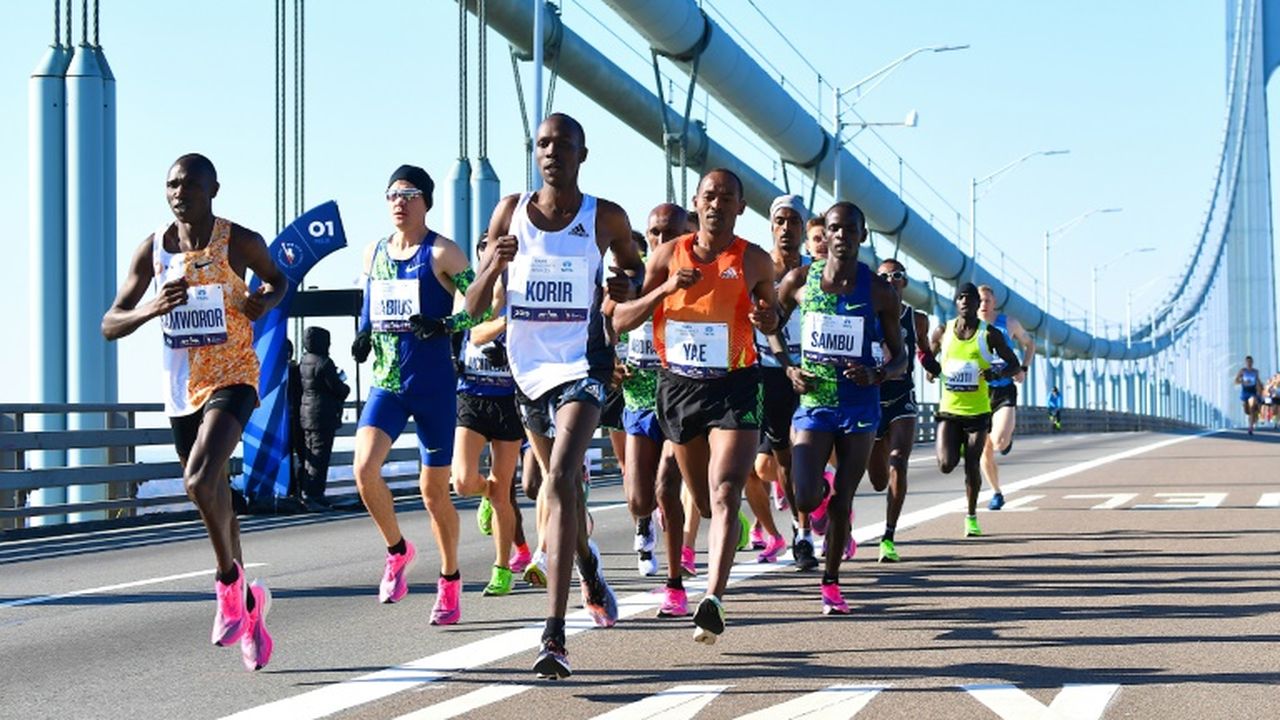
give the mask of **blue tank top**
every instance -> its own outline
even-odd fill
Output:
[[[424,341],[417,339],[409,329],[407,318],[414,313],[427,318],[446,318],[452,313],[453,299],[434,275],[431,253],[437,234],[431,230],[412,257],[398,261],[388,254],[388,237],[380,240],[375,250],[366,284],[362,317],[368,318],[372,332],[374,361],[373,366],[374,385],[387,391],[413,395],[434,394],[442,387],[452,387],[453,365],[449,337],[443,334]]]
[[[858,262],[854,291],[842,296],[821,290],[821,277],[827,261],[817,260],[810,266],[803,299],[798,311],[803,312],[801,347],[801,367],[817,377],[816,388],[800,397],[804,407],[855,407],[880,403],[880,387],[875,385],[861,386],[844,377],[842,370],[852,362],[869,367],[880,365],[876,346],[884,337],[872,301],[871,285],[875,276],[867,265]]]
[[[485,397],[506,397],[514,394],[515,386],[509,365],[494,365],[484,353],[486,349],[493,347],[495,340],[480,346],[473,345],[470,340],[470,330],[464,333],[461,351],[463,369],[457,385],[458,392],[470,395]],[[505,333],[496,338],[505,342]]]
[[[880,387],[880,393],[882,400],[887,401],[894,400],[914,390],[914,373],[915,351],[917,343],[914,315],[914,308],[903,303],[899,323],[903,339],[903,350],[908,358],[907,367],[902,376],[883,382]]]
[[[1249,369],[1242,369],[1241,376],[1241,382],[1242,388],[1256,390],[1258,385],[1259,377],[1259,372],[1255,369]]]
[[[1007,327],[1007,317],[1004,313],[999,313],[992,324],[996,328],[1004,335],[1007,344],[1012,348],[1012,339]],[[1003,387],[1011,385],[1014,382],[1012,378],[1001,378],[994,380],[988,380],[987,384],[989,388],[994,387]],[[991,364],[993,370],[998,373],[1004,371],[1006,364],[999,356],[993,353]]]

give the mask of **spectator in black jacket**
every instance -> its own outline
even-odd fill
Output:
[[[328,509],[325,491],[330,458],[335,434],[341,423],[343,402],[351,390],[329,355],[330,333],[322,327],[307,327],[304,337],[305,354],[300,363],[302,394],[300,418],[306,441],[307,453],[303,487],[304,499],[309,509],[319,510]]]
[[[300,368],[295,356],[295,349],[292,341],[285,338],[285,350],[288,360],[287,389],[287,397],[289,405],[289,432],[288,443],[290,450],[290,466],[291,472],[288,496],[297,498],[301,496],[305,468],[306,446],[304,433],[301,424],[301,407],[302,389]]]

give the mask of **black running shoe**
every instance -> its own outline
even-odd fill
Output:
[[[710,645],[715,643],[719,635],[723,634],[725,627],[723,606],[716,597],[708,595],[701,600],[696,609],[693,620],[695,625],[694,640],[700,643]]]
[[[545,639],[542,644],[542,648],[533,668],[538,678],[555,680],[567,678],[571,675],[571,671],[566,650],[562,642],[552,639]]]
[[[1013,446],[1013,442],[1012,437],[1007,446],[999,452],[1003,456],[1008,455],[1011,450]]]
[[[811,571],[817,568],[819,563],[815,555],[814,548],[811,541],[803,539],[795,541],[793,548],[793,553],[794,563],[797,571]]]

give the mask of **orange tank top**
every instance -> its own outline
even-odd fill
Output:
[[[757,358],[753,329],[749,319],[752,304],[743,263],[748,241],[738,237],[710,262],[699,262],[692,249],[696,236],[690,234],[676,239],[668,271],[674,273],[683,268],[698,268],[703,275],[693,286],[668,295],[654,313],[654,343],[663,366],[673,373],[692,378],[722,377],[732,371],[755,365]]]

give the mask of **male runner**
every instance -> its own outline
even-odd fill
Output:
[[[1248,423],[1248,434],[1252,436],[1257,419],[1260,402],[1260,394],[1259,371],[1253,367],[1253,356],[1246,356],[1244,367],[1239,370],[1235,378],[1235,384],[1241,385],[1240,397]]]
[[[1016,374],[1011,378],[999,378],[988,382],[992,413],[992,427],[982,453],[981,471],[994,492],[989,504],[989,510],[1000,510],[1004,504],[1004,498],[999,483],[999,475],[995,455],[997,450],[1003,455],[1007,455],[1012,446],[1016,417],[1018,395],[1016,383],[1023,382],[1027,370],[1034,357],[1035,343],[1017,319],[997,312],[995,293],[989,285],[981,285],[979,289],[981,300],[979,315],[984,322],[1000,330],[1011,347],[1016,342],[1022,349],[1022,361]],[[996,359],[992,362],[998,371],[1003,369],[1001,360]]]
[[[272,260],[261,235],[213,214],[212,203],[220,188],[213,164],[201,154],[181,155],[168,170],[165,193],[174,218],[145,239],[136,250],[126,278],[102,322],[102,334],[112,342],[128,335],[153,318],[160,317],[165,343],[163,369],[166,413],[169,417],[188,495],[199,510],[218,562],[215,585],[217,604],[211,642],[224,646],[240,641],[244,666],[251,671],[264,667],[271,658],[273,642],[264,622],[272,599],[266,585],[245,580],[239,528],[226,475],[227,463],[258,401],[259,363],[252,344],[252,323],[277,304],[288,288],[288,280]],[[251,294],[243,277],[250,268],[262,284]],[[155,284],[156,297],[139,305],[150,283]]]
[[[391,493],[380,471],[392,446],[412,416],[415,421],[422,468],[418,482],[441,558],[436,600],[429,621],[434,625],[448,625],[459,621],[461,581],[457,561],[459,522],[450,494],[450,475],[456,414],[440,410],[455,407],[455,377],[449,335],[471,327],[478,321],[464,312],[451,315],[455,293],[466,289],[474,276],[464,253],[452,240],[442,237],[426,225],[435,183],[421,167],[402,165],[391,174],[385,195],[396,232],[367,246],[362,268],[366,279],[360,328],[352,347],[353,359],[362,363],[373,351],[373,385],[357,425],[354,471],[358,491],[388,549],[378,595],[382,603],[397,603],[408,592],[407,571],[416,558],[416,547],[401,534]]]
[[[811,259],[826,259],[828,254],[827,250],[828,246],[825,234],[825,219],[821,217],[812,217],[807,221],[805,230],[806,236],[805,249]]]
[[[569,115],[554,112],[536,129],[535,152],[544,185],[537,192],[506,196],[496,207],[489,226],[492,239],[478,278],[467,297],[467,308],[475,313],[505,300],[509,362],[516,382],[523,424],[543,475],[542,499],[548,515],[544,534],[548,557],[548,615],[535,671],[542,678],[564,678],[571,673],[565,648],[565,615],[572,560],[576,554],[585,604],[597,626],[610,627],[617,621],[616,599],[605,581],[598,552],[588,539],[582,483],[585,454],[598,423],[606,385],[613,373],[615,359],[600,312],[603,252],[610,250],[619,269],[638,275],[644,270],[625,213],[617,204],[582,193],[578,186],[579,169],[588,154],[583,127]],[[608,294],[616,300],[634,291],[629,279],[615,275],[608,280]]]
[[[887,489],[885,527],[879,547],[879,562],[896,562],[900,559],[895,547],[895,531],[907,491],[908,462],[915,442],[918,407],[915,394],[913,352],[919,355],[922,367],[935,375],[942,372],[927,343],[929,322],[926,314],[903,303],[898,324],[901,329],[904,353],[908,357],[903,376],[886,380],[880,387],[881,418],[878,425],[868,467],[868,475],[873,488],[878,491]],[[893,258],[882,261],[878,269],[879,276],[889,282],[900,296],[908,283],[905,265]]]
[[[982,535],[976,514],[976,503],[982,482],[980,468],[981,449],[985,446],[991,422],[991,401],[987,385],[990,380],[1014,375],[1020,371],[1016,356],[1008,345],[1004,333],[979,318],[980,292],[971,282],[957,288],[955,299],[957,317],[934,330],[930,342],[931,351],[940,361],[942,385],[936,432],[936,457],[942,474],[950,473],[963,457],[967,499],[966,536],[973,537]],[[1005,364],[999,368],[994,365],[997,358]]]
[[[1062,428],[1061,415],[1063,402],[1059,388],[1055,385],[1050,392],[1047,404],[1048,414],[1053,426],[1053,432],[1059,432]]]
[[[480,530],[494,537],[495,557],[490,580],[482,594],[489,596],[508,595],[512,588],[511,548],[517,520],[512,485],[517,467],[523,434],[515,401],[515,386],[507,361],[505,343],[505,318],[497,316],[461,334],[460,360],[461,370],[457,388],[457,427],[455,431],[452,478],[459,495],[482,494],[487,512],[477,513]],[[490,448],[490,467],[487,479],[479,474],[479,461],[486,442]],[[477,251],[483,254],[486,241],[481,237]]]
[[[729,170],[713,169],[702,178],[695,194],[701,229],[656,248],[647,260],[642,296],[617,305],[614,323],[621,332],[637,329],[652,313],[655,345],[662,364],[657,389],[657,417],[665,437],[673,444],[682,475],[701,506],[711,508],[708,588],[694,615],[694,640],[711,645],[725,629],[722,599],[738,541],[741,495],[759,439],[761,399],[753,326],[767,333],[777,332],[778,318],[772,261],[766,252],[734,234],[736,220],[746,207],[741,180]]]
[[[864,214],[855,204],[837,201],[825,214],[828,257],[791,271],[778,289],[783,313],[802,315],[801,364],[793,365],[783,345],[776,339],[773,348],[801,399],[792,422],[796,434],[793,474],[796,508],[810,512],[826,499],[828,503],[828,547],[821,587],[823,614],[849,614],[839,588],[839,569],[851,531],[850,516],[853,496],[866,468],[880,419],[880,384],[901,375],[909,363],[899,331],[900,299],[891,285],[858,260],[858,249],[867,237]],[[829,493],[824,471],[834,448],[836,455],[835,481]],[[890,360],[883,364],[879,343],[883,342]]]

